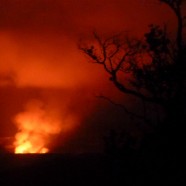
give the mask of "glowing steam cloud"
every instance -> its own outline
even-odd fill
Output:
[[[14,146],[15,148],[15,153],[46,153],[49,151],[48,146],[52,139],[52,136],[59,134],[61,131],[62,125],[60,119],[58,118],[53,114],[45,108],[43,103],[39,101],[31,101],[27,106],[25,111],[17,115],[14,120],[18,129],[18,133],[15,136]]]

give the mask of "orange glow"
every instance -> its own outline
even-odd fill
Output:
[[[28,1],[22,0],[17,1],[9,0],[1,0],[0,12],[0,42],[0,97],[1,105],[0,110],[1,116],[0,121],[1,125],[0,138],[11,137],[6,143],[10,152],[21,153],[47,153],[59,148],[59,152],[63,151],[66,144],[66,149],[72,149],[79,152],[82,145],[86,149],[90,144],[104,136],[108,128],[115,128],[115,123],[123,123],[121,121],[117,122],[115,118],[119,119],[123,118],[125,123],[125,117],[115,117],[111,109],[111,105],[106,102],[96,98],[96,96],[102,94],[107,97],[118,103],[124,102],[126,105],[131,101],[114,87],[107,73],[99,66],[89,63],[89,59],[78,49],[79,40],[90,39],[90,45],[92,42],[92,30],[96,31],[101,37],[106,38],[123,31],[130,36],[133,36],[141,38],[148,28],[148,24],[161,24],[168,23],[168,27],[176,29],[175,24],[176,20],[172,11],[162,3],[153,3],[154,0],[147,1],[145,0],[138,1],[134,0],[81,0],[77,1],[71,0],[32,0]],[[47,105],[43,105],[43,103],[35,103],[22,111],[22,107],[31,99],[42,99]],[[109,113],[103,117],[100,113]],[[69,145],[72,137],[73,145]],[[78,124],[79,129],[74,132]],[[0,146],[5,147],[4,142]],[[107,123],[111,123],[109,127]],[[99,146],[100,142],[96,142]]]
[[[45,153],[49,152],[48,144],[50,141],[52,136],[60,133],[62,126],[58,119],[55,118],[50,115],[49,114],[43,107],[43,105],[39,102],[34,102],[30,105],[29,105],[26,111],[21,113],[16,116],[15,121],[19,130],[17,134],[15,136],[14,146],[15,148],[14,152],[17,153]]]

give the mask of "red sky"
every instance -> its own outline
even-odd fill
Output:
[[[164,5],[155,0],[60,0],[1,0],[0,7],[0,113],[0,124],[1,128],[0,133],[2,140],[6,137],[13,137],[17,129],[13,123],[13,119],[16,115],[24,110],[25,104],[33,99],[38,99],[43,101],[48,107],[57,109],[59,114],[67,119],[74,118],[74,123],[78,123],[76,129],[70,133],[66,134],[61,133],[56,147],[60,152],[75,152],[94,151],[100,148],[102,138],[110,128],[115,128],[124,127],[136,134],[136,128],[128,123],[127,116],[114,107],[101,100],[97,100],[94,96],[101,93],[113,97],[117,99],[118,93],[110,83],[107,76],[102,69],[97,66],[87,62],[87,58],[79,51],[77,45],[79,38],[88,37],[94,29],[100,34],[107,35],[122,31],[126,31],[133,35],[142,35],[147,29],[149,23],[168,23],[171,29],[174,24],[174,17],[171,11]]]

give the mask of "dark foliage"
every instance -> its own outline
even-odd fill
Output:
[[[161,152],[163,148],[168,150],[166,152],[174,153],[172,149],[184,152],[186,140],[184,132],[185,131],[186,115],[186,52],[186,43],[183,38],[185,17],[183,17],[181,9],[182,7],[183,0],[159,0],[166,4],[174,13],[177,20],[177,30],[174,37],[169,35],[166,25],[162,27],[153,24],[149,25],[149,29],[148,33],[145,33],[142,40],[126,36],[119,34],[105,39],[98,36],[95,32],[94,36],[96,43],[80,44],[80,48],[92,61],[94,63],[101,65],[110,76],[109,80],[113,82],[114,86],[123,93],[140,99],[145,104],[155,104],[162,108],[164,117],[164,120],[157,123],[152,135],[152,133],[145,138],[142,147],[143,149],[145,146],[145,151],[153,145],[155,151]],[[111,149],[115,151],[112,138],[107,146],[112,145]],[[149,120],[147,121],[145,115],[137,118],[143,118],[145,123],[149,124]],[[132,114],[128,110],[127,113]],[[155,119],[151,117],[151,121]],[[137,115],[134,112],[134,117]]]

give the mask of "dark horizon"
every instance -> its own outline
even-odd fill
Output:
[[[13,185],[25,186],[50,185],[71,185],[108,186],[127,185],[132,186],[151,185],[184,185],[185,177],[186,138],[185,134],[186,112],[186,64],[185,12],[186,0],[124,0],[81,0],[77,1],[71,0],[1,0],[0,11],[0,129],[0,185],[4,186]]]

